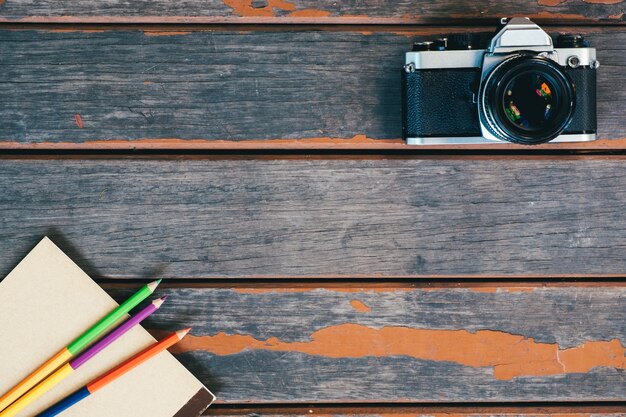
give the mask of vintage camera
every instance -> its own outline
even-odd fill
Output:
[[[554,42],[550,36],[528,18],[502,19],[495,34],[483,33],[454,34],[436,40],[416,43],[412,52],[406,53],[402,76],[403,110],[403,136],[408,144],[423,145],[441,144],[512,143],[531,145],[549,142],[570,142],[596,140],[596,73],[599,63],[596,59],[596,52],[581,35],[559,35]]]

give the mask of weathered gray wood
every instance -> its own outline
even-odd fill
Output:
[[[623,158],[555,158],[423,159],[299,159],[255,160],[234,159],[154,160],[132,159],[0,160],[0,209],[3,221],[0,231],[0,274],[5,274],[46,233],[94,276],[140,278],[160,277],[173,278],[289,276],[312,277],[485,276],[626,275],[626,166]]]
[[[626,414],[618,411],[614,413],[578,412],[576,408],[571,408],[569,412],[559,412],[555,413],[545,412],[527,412],[522,409],[517,411],[501,413],[493,412],[472,412],[473,407],[468,407],[465,412],[456,412],[453,414],[446,412],[440,412],[436,409],[432,412],[422,412],[411,410],[407,414],[402,408],[397,412],[389,412],[385,413],[372,411],[350,412],[351,407],[346,407],[345,411],[338,411],[330,408],[324,417],[403,417],[409,415],[412,417],[624,417]],[[250,408],[246,410],[248,412],[231,412],[216,408],[209,408],[203,415],[207,416],[224,417],[228,416],[267,417],[313,417],[317,414],[311,414],[304,410],[297,412],[286,413],[269,412],[262,408]]]
[[[408,416],[415,417],[575,417],[626,417],[623,407],[602,405],[584,406],[571,406],[515,407],[482,407],[478,406],[464,407],[456,407],[452,406],[444,407],[435,406],[403,407],[392,406],[384,407],[356,407],[352,406],[334,407],[317,407],[313,405],[308,407],[303,406],[291,408],[286,407],[268,408],[251,408],[226,409],[217,407],[209,408],[204,415],[212,415],[246,417],[302,417],[306,416],[311,417],[404,417]]]
[[[166,304],[144,324],[158,335],[183,326],[193,326],[192,334],[173,349],[179,360],[215,392],[221,403],[440,402],[579,401],[622,400],[625,389],[626,287],[534,287],[523,289],[499,288],[419,289],[380,289],[369,291],[365,288],[306,289],[281,286],[273,290],[203,288],[189,289],[160,288],[159,292],[170,296]],[[116,299],[123,300],[131,291],[110,290]]]
[[[408,51],[415,37],[392,33],[326,32],[305,31],[285,32],[231,32],[209,31],[150,36],[140,31],[67,32],[4,30],[0,35],[0,147],[42,143],[108,146],[147,139],[166,147],[188,142],[190,146],[217,140],[236,141],[260,139],[351,138],[360,135],[376,139],[401,137],[401,122],[399,70],[404,52]],[[618,87],[626,83],[626,31],[592,27],[588,35],[590,42],[599,48],[598,114],[600,138],[626,138],[626,122],[621,104],[626,98],[626,89]],[[456,29],[431,29],[426,31],[431,35]],[[624,141],[615,141],[615,147],[625,147]]]
[[[473,412],[474,407],[469,407],[462,411],[457,411],[453,414],[437,409],[432,409],[432,411],[415,411],[411,410],[410,417],[573,417],[624,417],[626,413],[620,411],[612,412],[578,412],[577,407],[570,408],[569,412],[564,411],[560,412],[541,411],[535,412],[528,412],[523,409],[507,412]],[[258,409],[252,408],[245,412],[236,413],[232,412],[225,414],[224,410],[216,407],[207,409],[204,415],[214,416],[218,415],[223,416],[223,415],[243,417],[296,417],[315,416],[315,414],[310,414],[305,411],[298,412],[267,412],[264,408]],[[323,417],[405,417],[409,414],[398,412],[378,413],[374,411],[370,412],[365,411],[357,413],[350,412],[348,408],[345,412],[341,412],[330,409]]]
[[[515,1],[491,0],[479,3],[456,0],[440,0],[433,2],[422,0],[409,0],[386,2],[378,0],[352,1],[314,0],[203,0],[165,1],[136,0],[129,2],[115,0],[89,1],[63,0],[59,1],[45,0],[6,0],[0,3],[0,17],[4,20],[12,21],[133,22],[249,22],[268,21],[274,23],[289,22],[396,23],[448,23],[452,21],[477,20],[496,20],[503,16],[524,15],[543,21],[562,23],[566,21],[579,23],[624,22],[622,1],[604,0],[589,2],[579,0],[569,1],[550,0],[538,1]]]

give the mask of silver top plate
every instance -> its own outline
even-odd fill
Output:
[[[425,69],[463,68],[480,68],[485,50],[465,50],[461,51],[456,50],[452,51],[431,51],[409,52],[405,54],[405,64],[414,63],[416,70]]]
[[[450,51],[431,51],[409,52],[405,54],[405,64],[413,63],[416,70],[425,69],[466,68],[481,68],[485,50],[452,50]],[[580,62],[579,66],[589,66],[591,62],[596,61],[596,48],[555,48],[552,53],[547,53],[548,57],[552,59],[562,66],[567,66],[567,59],[571,56],[577,56]]]

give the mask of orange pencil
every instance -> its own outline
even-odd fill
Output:
[[[128,372],[180,341],[192,328],[189,328],[175,332],[144,350],[97,378],[93,380],[86,385],[50,407],[41,413],[36,417],[50,417],[55,416],[100,389],[119,378]]]

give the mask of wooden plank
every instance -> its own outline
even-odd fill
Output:
[[[354,412],[352,407],[347,407],[339,410],[331,409],[322,414],[311,414],[304,410],[300,412],[280,412],[265,411],[265,409],[251,408],[242,412],[225,413],[223,409],[215,406],[206,410],[205,415],[213,416],[220,415],[226,415],[246,417],[253,417],[257,416],[270,417],[298,417],[311,416],[338,417],[342,416],[369,417],[466,417],[624,417],[626,414],[621,407],[614,412],[595,411],[583,412],[579,411],[577,407],[572,407],[564,408],[569,411],[553,412],[544,408],[536,412],[528,411],[524,408],[505,412],[473,411],[476,407],[469,407],[451,412],[445,410],[440,412],[440,408],[428,409],[424,411],[412,409],[413,408],[397,412],[379,412],[366,410],[359,412]]]
[[[330,417],[348,416],[359,417],[495,417],[622,417],[626,416],[623,406],[616,406],[596,404],[589,406],[580,405],[556,406],[552,405],[538,406],[520,406],[516,407],[504,406],[417,406],[408,407],[399,405],[393,406],[328,406],[318,407],[314,405],[294,407],[285,406],[267,407],[248,407],[227,408],[216,405],[206,410],[205,415],[222,415],[248,417],[260,416],[267,417],[299,417],[308,416],[315,417],[319,416]]]
[[[88,148],[92,149],[179,148],[377,148],[416,149],[401,144],[401,119],[399,69],[402,58],[416,37],[459,30],[451,28],[431,28],[423,31],[401,33],[338,31],[242,31],[144,32],[139,30],[81,31],[0,30],[0,55],[6,58],[0,64],[0,148]],[[542,149],[624,149],[626,145],[626,123],[620,103],[626,100],[626,89],[616,87],[626,83],[626,32],[609,28],[589,28],[585,31],[591,43],[599,48],[598,103],[599,137],[607,140],[583,144],[546,145]],[[497,143],[492,149],[507,149]]]
[[[213,390],[222,404],[267,403],[515,402],[532,401],[623,401],[626,336],[626,287],[571,287],[483,288],[479,290],[467,288],[414,289],[410,288],[371,289],[354,286],[332,289],[301,289],[284,285],[272,289],[244,288],[161,288],[171,296],[156,316],[149,319],[146,325],[157,336],[182,326],[193,326],[192,334],[172,349],[180,361]],[[116,299],[121,300],[132,291],[109,289]]]
[[[624,417],[626,413],[618,411],[614,413],[583,412],[579,412],[575,409],[559,413],[542,412],[536,413],[528,412],[523,409],[506,413],[488,413],[472,412],[468,410],[454,413],[440,412],[436,409],[432,412],[426,413],[409,409],[405,411],[381,413],[373,412],[353,412],[351,407],[347,407],[339,410],[331,409],[324,413],[324,417],[342,417],[346,416],[365,417]],[[203,415],[208,416],[232,416],[232,415],[253,417],[257,416],[270,417],[296,417],[315,416],[321,414],[311,414],[304,410],[299,412],[285,413],[267,412],[263,409],[253,408],[246,410],[247,412],[228,413],[219,408],[214,407],[207,410]]]
[[[246,159],[177,159],[3,159],[0,174],[0,209],[4,217],[0,233],[0,276],[5,274],[46,233],[95,277],[148,279],[154,275],[167,278],[350,277],[587,277],[626,276],[626,225],[623,214],[626,203],[626,171],[623,157],[531,157],[439,158],[432,156],[422,159],[400,158]]]
[[[470,411],[474,408],[470,406],[463,411],[459,411],[452,413],[444,411],[439,413],[437,408],[436,410],[423,412],[411,410],[407,413],[378,413],[374,412],[366,413],[357,413],[351,412],[349,408],[342,412],[332,412],[333,410],[325,414],[308,414],[305,409],[300,413],[276,413],[266,412],[255,408],[249,409],[247,413],[239,413],[225,414],[234,416],[249,417],[261,416],[266,417],[301,417],[315,415],[322,415],[325,417],[342,417],[346,416],[371,417],[436,417],[624,417],[626,413],[619,411],[614,413],[596,412],[578,412],[576,408],[572,411],[567,411],[554,413],[548,412],[536,412],[538,413],[527,412],[523,409],[516,411],[503,413],[477,412]],[[210,416],[225,415],[223,409],[215,407],[207,409],[204,415]]]
[[[0,1],[0,16],[3,21],[42,22],[94,22],[109,23],[113,22],[188,23],[347,23],[364,23],[425,24],[471,21],[495,21],[503,16],[524,15],[540,21],[586,23],[624,23],[624,12],[621,0],[572,1],[550,0],[508,2],[500,0],[490,0],[480,3],[455,0],[440,0],[433,2],[423,0],[384,2],[377,0],[366,0],[355,2],[324,0],[191,0],[171,2],[166,0],[122,2],[115,0],[87,1],[57,0],[31,0],[11,1]]]

